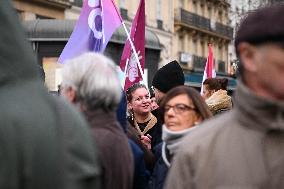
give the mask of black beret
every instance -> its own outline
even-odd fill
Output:
[[[254,45],[258,45],[270,42],[272,42],[284,44],[284,5],[281,4],[276,5],[259,9],[248,14],[246,18],[242,22],[236,35],[235,44],[236,50],[238,55],[238,48],[237,50],[238,45],[242,42],[247,42]]]
[[[173,61],[167,64],[158,70],[154,76],[152,83],[153,86],[162,92],[166,93],[167,92],[171,89],[175,87],[180,85],[184,85],[185,80],[184,77],[183,71],[179,64],[176,60]]]

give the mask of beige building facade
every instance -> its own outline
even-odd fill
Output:
[[[28,0],[30,1],[24,0],[13,0],[13,3],[14,7],[18,12],[21,19],[26,21],[27,20],[32,20],[45,18],[48,19],[64,19],[65,17],[65,11],[66,9],[70,9],[72,5],[72,0]]]
[[[152,61],[160,67],[175,59],[180,62],[185,72],[190,74],[198,72],[201,73],[204,68],[208,51],[208,43],[212,43],[215,62],[216,71],[225,75],[230,73],[228,46],[232,39],[233,35],[233,29],[229,25],[229,11],[230,5],[227,0],[145,0],[146,27],[147,31],[154,33],[161,46],[160,57]],[[78,19],[82,4],[82,0],[13,0],[14,6],[18,12],[20,17],[23,21],[39,19]],[[139,5],[140,0],[114,0],[115,3],[126,23],[131,24]],[[54,59],[47,59],[46,62],[51,61]],[[56,84],[52,87],[56,89]],[[156,71],[152,70],[153,74]],[[190,85],[192,83],[186,82]]]
[[[225,0],[145,0],[146,12],[146,27],[156,33],[162,46],[160,61],[160,66],[165,64],[174,59],[179,61],[185,70],[203,70],[208,52],[208,43],[212,43],[215,62],[216,70],[223,73],[229,73],[228,56],[228,48],[233,36],[233,29],[229,25],[229,12],[230,4]],[[116,0],[116,4],[120,9],[122,13],[126,13],[130,20],[134,17],[140,1],[138,0]]]
[[[175,58],[173,52],[174,52],[173,45],[174,21],[174,10],[173,8],[174,4],[174,0],[145,0],[145,8],[146,24],[146,28],[156,34],[161,44],[162,48],[160,56],[160,60],[158,63],[160,67],[166,64]],[[129,23],[133,20],[140,2],[140,0],[114,0],[121,13],[123,18]]]
[[[74,0],[13,0],[12,2],[14,7],[18,13],[19,17],[22,22],[34,21],[35,24],[37,20],[46,19],[50,20],[51,19],[62,20],[66,19],[66,14],[72,16],[75,18],[77,17],[75,16],[80,14],[80,8],[74,8]],[[61,78],[59,73],[61,65],[57,63],[57,57],[53,56],[49,57],[42,56],[40,61],[43,68],[45,72],[45,83],[47,87],[50,91],[56,91],[61,81]],[[33,51],[39,49],[38,43],[34,43],[31,41],[33,45]]]
[[[177,0],[175,5],[174,28],[173,40],[174,48],[174,54],[181,62],[184,69],[195,70],[200,70],[204,69],[204,65],[208,54],[208,43],[213,44],[213,51],[215,62],[215,68],[217,72],[228,73],[228,48],[233,36],[233,29],[229,25],[229,12],[230,4],[224,0]]]
[[[234,89],[236,82],[228,77],[231,73],[231,67],[229,61],[229,46],[233,38],[233,29],[230,25],[229,15],[230,5],[229,0],[145,0],[146,8],[146,27],[154,32],[158,37],[162,47],[159,64],[159,68],[174,59],[179,61],[184,70],[186,80],[186,84],[197,87],[200,87],[202,79],[202,73],[204,69],[208,52],[208,43],[213,44],[213,51],[215,62],[215,69],[220,76],[229,78],[229,89]],[[120,9],[122,14],[127,14],[127,18],[131,21],[136,13],[140,0],[114,0]]]

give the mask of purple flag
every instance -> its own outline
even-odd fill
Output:
[[[60,56],[58,62],[63,63],[65,60],[73,58],[82,54],[86,52],[103,52],[107,44],[115,30],[122,24],[122,20],[120,15],[116,8],[113,0],[84,0],[83,5],[80,16],[69,39]]]

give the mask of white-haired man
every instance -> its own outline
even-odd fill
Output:
[[[134,165],[127,137],[118,123],[116,117],[116,110],[121,98],[121,87],[114,63],[108,58],[103,55],[94,53],[87,53],[65,62],[62,72],[61,94],[67,98],[72,103],[85,115],[91,126],[91,130],[98,148],[98,152],[102,167],[103,173],[102,171],[103,179],[102,184],[103,188],[108,189],[118,188],[123,189],[131,189],[132,187]]]

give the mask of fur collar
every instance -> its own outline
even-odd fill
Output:
[[[228,110],[232,108],[232,102],[231,97],[227,95],[227,91],[225,90],[218,90],[211,96],[207,99],[206,98],[206,102],[209,107],[209,108],[213,114],[217,114],[220,110]]]

